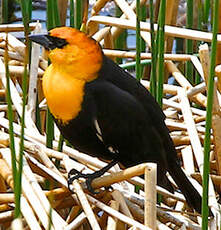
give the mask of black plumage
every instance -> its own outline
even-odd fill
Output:
[[[201,212],[201,196],[196,190],[187,178],[180,166],[175,149],[167,128],[164,122],[165,116],[156,101],[146,89],[138,81],[108,58],[103,55],[103,63],[97,79],[86,84],[82,109],[76,118],[72,120],[67,124],[63,125],[57,121],[58,126],[64,136],[76,149],[89,155],[109,160],[113,159],[117,160],[126,167],[133,166],[145,162],[156,162],[158,167],[157,183],[171,192],[175,192],[166,175],[167,170],[168,171],[184,195],[190,207],[194,208],[196,211]],[[95,127],[97,121],[100,131]]]

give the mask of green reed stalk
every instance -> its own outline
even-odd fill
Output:
[[[47,19],[46,23],[47,21],[46,25],[47,23],[47,29],[49,30],[53,28],[54,28],[53,12],[53,8],[52,3],[53,5],[53,0],[47,0],[47,6],[46,11]]]
[[[74,11],[75,13],[74,6],[74,0],[70,0],[70,10],[69,8],[70,12],[70,27],[74,27],[75,26],[75,22]]]
[[[83,5],[84,1],[80,0],[76,0],[75,2],[74,11],[75,9],[74,14],[75,18],[74,20],[75,24],[75,28],[79,29],[81,28],[82,20]]]
[[[47,29],[49,30],[56,27],[61,25],[60,19],[59,15],[58,4],[57,0],[47,0],[47,10],[46,8],[47,14]]]
[[[198,3],[198,16],[197,21],[198,19],[197,24],[197,28],[198,30],[202,30],[202,24],[203,20],[202,13],[202,4],[200,0]],[[199,73],[198,72],[197,70],[196,72],[195,81],[194,81],[196,85],[200,83],[201,81],[201,77]],[[197,41],[197,47],[199,47],[200,43],[200,41]]]
[[[17,174],[16,158],[15,145],[14,138],[13,119],[13,113],[11,97],[10,83],[10,79],[8,63],[9,60],[8,55],[8,37],[6,36],[5,55],[4,59],[5,63],[6,83],[6,96],[8,108],[8,113],[9,127],[10,147],[11,155],[11,159],[13,178],[14,187],[15,203],[15,209],[14,214],[15,218],[19,217],[20,215],[20,209],[19,205],[20,201],[20,195],[17,191],[17,182],[18,182],[17,178],[18,172]]]
[[[193,0],[187,0],[187,23],[186,28],[191,29],[192,29],[193,25]],[[193,83],[193,67],[191,61],[187,61],[186,64],[186,75],[188,80],[192,83]],[[188,54],[192,54],[193,52],[193,41],[188,39],[186,41],[186,53]]]
[[[141,6],[141,21],[146,21],[147,17],[147,9],[146,4],[145,4]],[[141,52],[145,52],[146,50],[146,43],[141,36]],[[144,77],[144,67],[142,64],[141,69],[141,77]]]
[[[159,15],[158,22],[159,28],[158,33],[159,33],[158,37],[159,39],[157,43],[158,45],[158,52],[157,65],[157,69],[158,75],[157,73],[158,78],[157,85],[157,95],[156,99],[160,106],[162,107],[163,90],[164,74],[164,34],[165,17],[166,5],[166,0],[161,0],[160,5]]]
[[[60,26],[61,23],[60,22],[59,12],[57,0],[56,1],[52,0],[48,0],[47,3],[47,29],[50,30],[55,27]],[[53,146],[54,132],[54,124],[52,115],[49,110],[50,109],[47,109],[46,124],[46,146],[50,148],[54,147]]]
[[[141,78],[141,73],[140,58],[141,48],[141,44],[140,27],[140,19],[141,15],[140,8],[140,0],[136,0],[136,77],[139,81]]]
[[[24,142],[24,138],[25,118],[25,112],[27,99],[27,95],[28,75],[28,69],[27,71],[29,61],[29,57],[30,43],[28,37],[30,31],[29,26],[29,21],[30,23],[32,12],[31,14],[32,9],[30,0],[21,0],[20,2],[24,27],[25,39],[25,49],[24,68],[24,72],[22,82],[22,94],[23,92],[22,101],[22,108],[21,125],[20,146],[19,152],[18,167],[16,181],[16,186],[17,200],[18,204],[17,205],[18,209],[15,215],[17,218],[20,214],[20,199],[22,191],[22,178],[23,162]]]
[[[151,52],[152,56],[151,63],[151,68],[150,85],[150,91],[152,95],[156,98],[156,80],[157,72],[156,74],[157,58],[157,51],[155,39],[154,24],[154,13],[153,0],[150,0],[149,3],[149,15],[150,19],[151,35]]]
[[[123,50],[127,48],[126,40],[127,38],[127,32],[125,29],[114,41],[114,45],[115,49],[123,49]],[[115,8],[115,15],[116,17],[120,17],[122,14],[122,13],[121,9],[117,6]],[[117,56],[116,61],[118,64],[122,63],[122,58],[118,58]]]
[[[54,15],[53,13],[54,19],[53,17],[54,21],[54,26],[56,27],[61,25],[61,23],[59,13],[58,5],[58,1],[56,1],[58,0],[54,1],[53,8]]]
[[[8,16],[9,18],[8,14],[9,10],[8,12],[8,0],[3,0],[2,3],[2,10],[1,8],[2,12],[1,11],[2,14],[1,23],[8,23]]]
[[[218,29],[219,7],[219,0],[214,0],[213,17],[213,26],[212,30],[213,34],[211,50],[210,67],[208,83],[207,107],[206,112],[206,129],[204,145],[204,155],[203,176],[203,189],[202,210],[202,228],[203,230],[207,230],[208,228],[208,183],[209,179],[210,163],[209,159],[210,153],[210,146],[211,142],[210,139],[211,135],[212,113],[213,102],[214,84],[216,57],[217,37]]]
[[[203,9],[203,22],[206,27],[209,19],[210,9],[211,8],[210,4],[210,0],[204,0]]]

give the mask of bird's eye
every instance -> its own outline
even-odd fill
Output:
[[[59,48],[63,48],[64,46],[68,44],[68,42],[64,39],[48,35],[47,36],[47,37],[50,43],[49,45],[49,49]]]

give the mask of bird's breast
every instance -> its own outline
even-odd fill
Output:
[[[85,81],[76,79],[63,71],[62,69],[54,67],[55,66],[51,65],[46,69],[43,79],[43,91],[48,105],[51,112],[55,118],[59,120],[64,124],[75,118],[81,110],[81,105],[83,101]]]

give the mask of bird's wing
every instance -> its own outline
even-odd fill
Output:
[[[151,112],[150,115],[151,116],[154,122],[155,120],[158,125],[160,125],[158,121],[163,122],[165,118],[165,116],[161,109],[154,98],[144,86],[138,81],[128,73],[128,72],[121,68],[109,58],[104,55],[103,58],[103,65],[99,73],[100,77],[110,82],[123,90],[127,91],[129,93],[135,97],[141,104],[142,102],[143,107],[148,113]]]
[[[86,91],[90,92],[93,96],[96,109],[96,118],[94,125],[98,138],[101,139],[107,148],[114,151],[119,154],[119,160],[126,166],[134,165],[146,161],[162,161],[165,157],[162,140],[159,134],[153,124],[150,115],[145,110],[140,102],[133,96],[129,93],[119,88],[115,85],[105,80],[95,80],[87,85]]]
[[[165,150],[167,153],[167,157],[173,159],[177,159],[177,155],[174,147],[173,142],[169,134],[168,128],[166,126],[164,120],[165,120],[165,116],[162,110],[154,98],[146,88],[138,81],[127,72],[121,68],[115,63],[110,59],[104,55],[103,58],[103,64],[102,68],[99,73],[100,77],[113,84],[122,90],[126,91],[142,104],[143,108],[146,112],[154,127],[160,135],[163,141]]]

